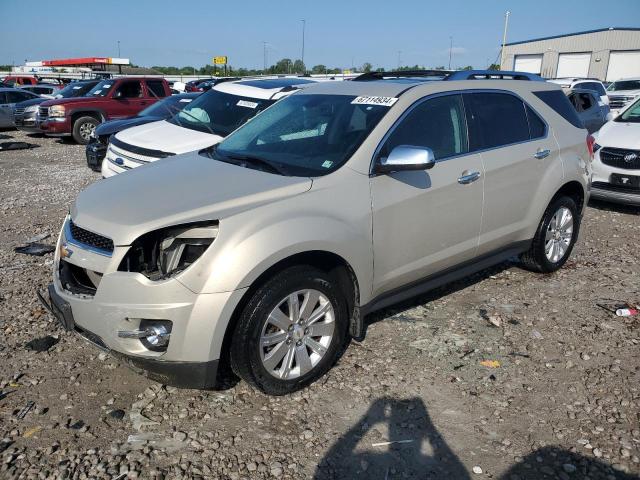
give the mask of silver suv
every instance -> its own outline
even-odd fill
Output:
[[[277,395],[292,392],[316,380],[332,366],[351,337],[363,338],[366,314],[520,254],[523,267],[547,274],[563,266],[576,242],[583,209],[588,199],[591,170],[591,141],[559,86],[533,80],[429,80],[414,76],[370,74],[354,81],[317,84],[279,101],[213,147],[165,159],[93,184],[79,195],[63,225],[58,243],[48,304],[65,327],[122,356],[156,380],[177,386],[207,388],[216,385],[218,366],[230,365],[235,373],[264,392]]]

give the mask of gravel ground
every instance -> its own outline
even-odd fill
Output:
[[[155,478],[272,478],[463,479],[467,478],[532,479],[631,479],[640,473],[640,398],[639,317],[620,318],[595,305],[602,301],[640,301],[639,264],[640,210],[595,203],[587,209],[578,245],[564,270],[544,277],[520,269],[516,262],[506,263],[447,288],[371,316],[365,341],[351,344],[338,364],[316,384],[291,396],[268,398],[241,382],[221,391],[179,390],[153,383],[71,334],[61,331],[37,302],[35,292],[50,283],[52,254],[39,257],[16,254],[13,249],[38,233],[52,234],[41,242],[54,244],[62,219],[78,191],[100,177],[86,168],[83,147],[49,138],[37,138],[13,131],[2,131],[0,141],[25,141],[39,146],[31,150],[0,152],[0,478]],[[45,353],[28,350],[27,342],[49,336],[52,344]]]

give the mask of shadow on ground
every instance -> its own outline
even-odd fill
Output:
[[[433,424],[424,403],[421,398],[399,399],[383,397],[374,401],[368,410],[356,424],[333,445],[319,464],[314,476],[314,480],[341,479],[416,479],[471,480],[472,476],[478,478],[467,469]],[[532,453],[510,468],[499,480],[579,479],[600,480],[636,480],[640,478],[616,470],[603,462],[556,447],[545,447]]]
[[[640,206],[627,205],[623,204],[602,201],[593,199],[590,199],[588,206],[595,209],[603,211],[611,212],[615,212],[634,215],[640,215]]]

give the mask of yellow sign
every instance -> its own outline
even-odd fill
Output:
[[[228,57],[226,56],[215,56],[217,57],[213,57],[212,62],[213,64],[218,65],[226,65]]]

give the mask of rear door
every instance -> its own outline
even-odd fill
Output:
[[[164,82],[159,79],[149,79],[145,80],[147,95],[150,101],[150,104],[154,102],[167,96],[164,86]]]
[[[376,161],[388,155],[394,147],[401,145],[427,147],[433,150],[437,162],[432,169],[421,171],[406,171],[374,176],[371,181],[373,220],[374,268],[374,296],[426,277],[472,258],[476,253],[482,213],[484,179],[480,154],[470,154],[464,108],[460,93],[427,98],[415,105],[392,129],[376,157]]]
[[[145,95],[142,83],[139,79],[123,80],[116,88],[111,97],[117,102],[115,110],[110,118],[124,118],[137,115],[143,109],[150,104],[149,100]]]
[[[517,96],[507,92],[475,92],[463,94],[469,122],[469,132],[471,148],[480,152],[485,173],[484,184],[484,206],[482,214],[482,227],[480,233],[478,255],[489,253],[521,240],[529,228],[528,212],[537,192],[546,168],[558,154],[556,143],[542,118]]]

